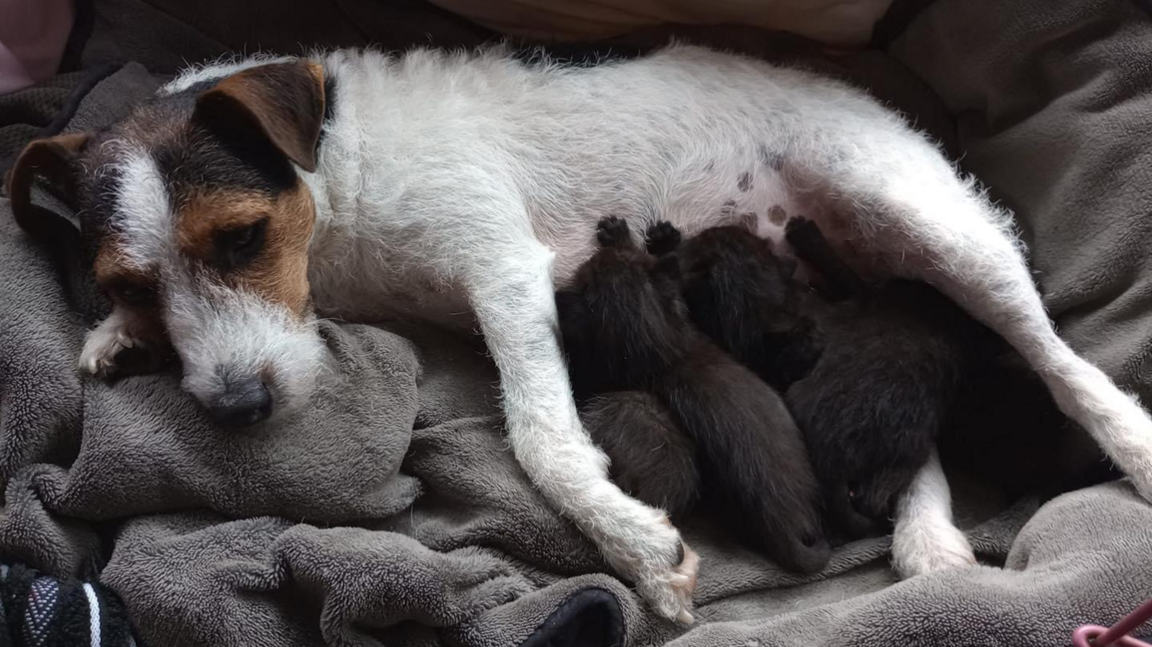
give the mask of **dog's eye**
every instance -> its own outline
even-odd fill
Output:
[[[268,219],[263,219],[252,225],[218,232],[215,238],[215,253],[218,263],[226,269],[232,269],[243,265],[251,261],[259,255],[264,244]]]
[[[120,284],[112,287],[110,291],[117,300],[129,305],[138,306],[143,306],[152,304],[155,300],[155,294],[154,290],[146,286],[131,284]]]

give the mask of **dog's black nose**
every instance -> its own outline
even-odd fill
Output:
[[[273,404],[271,394],[262,380],[257,377],[246,380],[230,383],[226,391],[209,409],[212,416],[219,424],[231,427],[246,427],[265,420],[271,415]]]

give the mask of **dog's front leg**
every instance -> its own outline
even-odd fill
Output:
[[[638,592],[662,617],[691,623],[691,596],[695,583],[697,557],[683,544],[664,512],[647,506],[625,494],[608,479],[606,456],[593,444],[578,418],[561,349],[551,270],[553,253],[534,239],[525,238],[513,244],[488,247],[488,257],[468,270],[467,286],[471,303],[499,372],[508,436],[517,460],[539,490],[598,546],[610,566],[635,583]]]
[[[79,360],[79,367],[83,371],[104,379],[112,379],[128,375],[147,373],[157,370],[167,357],[166,342],[155,331],[156,324],[145,317],[140,316],[121,306],[116,306],[109,316],[87,334]]]
[[[901,495],[896,508],[892,547],[893,566],[901,577],[909,577],[950,567],[975,564],[975,556],[966,538],[953,524],[950,490],[937,453],[934,448],[928,461],[919,471],[905,493]]]

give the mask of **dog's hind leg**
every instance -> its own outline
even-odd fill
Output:
[[[636,584],[637,591],[662,617],[691,623],[691,597],[695,582],[698,559],[683,543],[664,513],[628,496],[609,480],[605,455],[595,447],[579,421],[561,349],[551,273],[553,252],[529,236],[517,236],[482,246],[483,258],[476,257],[465,278],[472,305],[499,372],[509,440],[518,461],[540,492],[598,546],[609,565]]]
[[[966,538],[954,525],[952,519],[950,490],[936,450],[934,448],[928,461],[919,471],[905,493],[900,496],[896,508],[896,517],[892,547],[893,567],[903,578],[951,567],[975,564],[975,556]]]
[[[864,248],[898,274],[928,281],[1016,348],[1047,385],[1061,410],[1089,432],[1111,459],[1128,475],[1145,498],[1152,500],[1152,420],[1133,397],[1122,392],[1104,373],[1075,353],[1056,333],[1046,313],[1024,257],[1009,226],[1008,215],[990,204],[971,182],[962,181],[940,153],[921,136],[906,128],[883,124],[868,138],[869,146],[845,146],[834,151],[822,173],[825,190],[840,200],[837,207],[854,211],[853,232]]]

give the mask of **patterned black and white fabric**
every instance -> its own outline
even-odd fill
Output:
[[[20,565],[0,565],[0,647],[136,647],[120,598],[97,582],[58,579]]]

